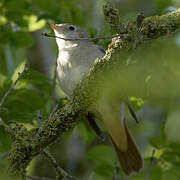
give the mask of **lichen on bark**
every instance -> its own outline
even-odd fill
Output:
[[[99,95],[101,91],[102,85],[101,79],[104,73],[108,71],[112,71],[117,69],[121,61],[123,61],[126,56],[127,58],[127,52],[148,40],[151,40],[166,35],[170,34],[174,32],[179,29],[180,25],[180,9],[161,16],[155,16],[144,18],[143,17],[142,22],[137,21],[129,22],[126,24],[121,24],[118,12],[110,3],[106,3],[104,11],[105,18],[115,32],[119,33],[119,37],[113,38],[106,51],[106,56],[100,59],[96,59],[94,66],[90,70],[89,74],[85,75],[81,81],[77,86],[74,91],[70,99],[64,107],[58,110],[53,117],[45,122],[42,127],[34,129],[29,131],[22,127],[21,128],[21,132],[13,130],[14,135],[10,134],[13,142],[11,151],[9,154],[9,164],[10,168],[16,175],[21,176],[24,180],[26,173],[26,168],[30,162],[33,158],[35,156],[42,152],[42,150],[55,141],[57,137],[61,135],[65,132],[72,128],[78,118],[86,113],[89,107],[98,100]],[[121,58],[113,58],[119,53]]]

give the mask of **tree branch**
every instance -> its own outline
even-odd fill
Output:
[[[105,57],[96,60],[94,65],[91,70],[89,74],[87,74],[77,86],[74,91],[70,99],[64,107],[60,109],[54,114],[52,118],[46,120],[42,127],[38,128],[28,131],[24,128],[20,133],[25,134],[21,140],[22,141],[18,141],[14,138],[13,148],[9,154],[9,162],[10,168],[13,172],[22,177],[22,179],[26,177],[26,168],[34,156],[35,156],[44,150],[47,146],[55,141],[59,135],[61,135],[65,132],[70,130],[78,118],[86,113],[88,109],[88,107],[98,100],[98,98],[102,89],[102,80],[104,73],[110,70],[116,70],[120,63],[124,58],[128,57],[127,53],[125,54],[123,53],[143,43],[148,40],[154,39],[175,32],[180,26],[180,9],[170,13],[160,16],[156,16],[144,18],[141,23],[134,22],[130,22],[126,25],[119,24],[119,16],[116,9],[111,6],[111,8],[107,3],[105,7],[105,17],[110,23],[111,28],[120,34],[120,38],[118,37],[113,38],[107,49]],[[120,58],[114,58],[117,53],[121,54]]]

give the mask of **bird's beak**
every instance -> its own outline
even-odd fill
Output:
[[[58,29],[56,28],[58,27],[54,24],[47,22],[48,25],[54,30]]]

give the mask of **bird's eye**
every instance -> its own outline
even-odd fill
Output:
[[[69,30],[74,31],[75,29],[75,27],[71,25],[70,27],[69,25]]]

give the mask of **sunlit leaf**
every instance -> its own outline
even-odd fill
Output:
[[[45,20],[42,19],[40,20],[39,21],[36,15],[31,15],[29,16],[25,16],[24,18],[28,23],[28,31],[35,31],[41,29],[45,24]]]

